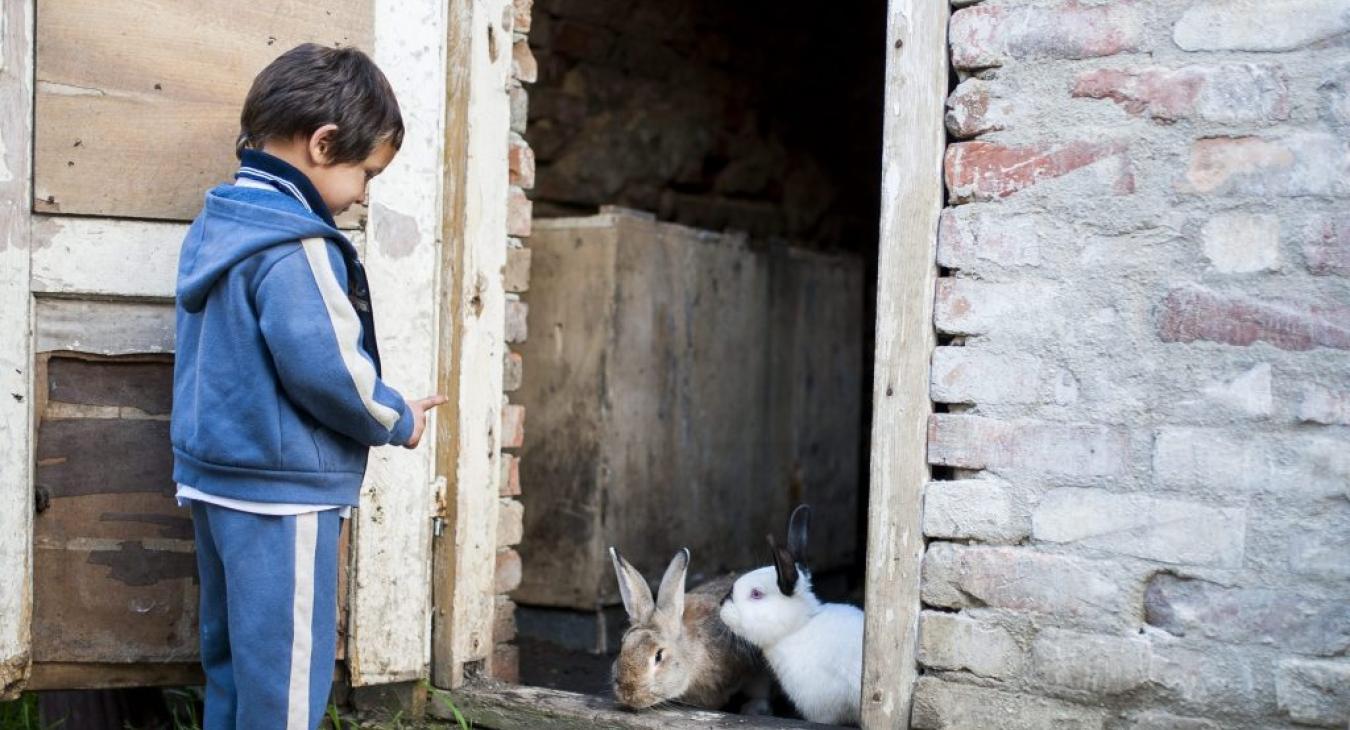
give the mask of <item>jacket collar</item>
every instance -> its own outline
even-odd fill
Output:
[[[333,216],[316,188],[306,175],[294,166],[278,157],[257,149],[244,149],[241,155],[241,165],[236,174],[236,179],[241,178],[270,185],[277,190],[294,198],[329,225],[335,227]]]

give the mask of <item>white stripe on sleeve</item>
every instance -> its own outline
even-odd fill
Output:
[[[302,247],[314,276],[336,335],[341,356],[362,401],[370,415],[386,429],[392,430],[399,421],[399,412],[375,400],[374,396],[377,377],[372,363],[364,357],[358,349],[361,336],[359,320],[344,291],[337,281],[328,259],[327,244],[324,238],[310,238],[302,241]]]

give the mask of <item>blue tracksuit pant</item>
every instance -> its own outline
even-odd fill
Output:
[[[192,505],[200,582],[200,632],[202,663],[207,677],[204,730],[314,730],[326,710],[335,662],[336,642],[339,513],[332,510],[289,516],[258,515],[196,501]]]

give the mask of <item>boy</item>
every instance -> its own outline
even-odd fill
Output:
[[[366,278],[354,247],[334,226],[333,216],[365,198],[367,183],[390,163],[402,142],[403,122],[393,91],[380,70],[361,51],[304,44],[281,55],[256,77],[244,104],[236,151],[242,162],[233,184],[213,188],[183,242],[177,284],[177,352],[171,429],[179,503],[191,502],[200,578],[200,640],[207,685],[204,730],[313,730],[324,716],[335,659],[339,521],[356,505],[370,447],[389,443],[414,448],[423,436],[427,411],[445,401],[440,395],[409,402],[382,381]]]

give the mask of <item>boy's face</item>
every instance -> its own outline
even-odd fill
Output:
[[[377,144],[371,154],[359,162],[328,164],[318,164],[305,171],[333,215],[338,216],[356,202],[366,203],[368,183],[389,165],[397,151],[388,141]]]

